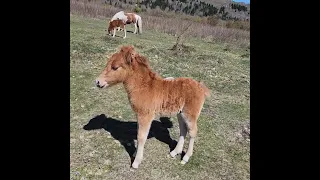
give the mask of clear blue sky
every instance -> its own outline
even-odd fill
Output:
[[[250,0],[232,0],[235,2],[243,2],[249,4],[250,2]]]

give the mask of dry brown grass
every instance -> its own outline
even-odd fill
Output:
[[[167,18],[163,17],[145,16],[143,21],[144,29],[150,29],[154,30],[158,32],[167,33],[172,35],[176,35],[180,33],[183,28],[186,24],[190,24],[192,22],[191,28],[188,29],[190,30],[186,33],[186,37],[190,36],[193,37],[197,37],[214,41],[223,42],[230,42],[241,45],[248,45],[250,38],[250,33],[247,31],[237,29],[227,28],[216,26],[214,27],[210,25],[196,22],[194,22],[187,20],[182,20],[179,18]]]
[[[250,22],[248,21],[227,21],[226,26],[227,28],[240,29],[250,31]]]
[[[101,18],[110,17],[111,17],[116,13],[120,11],[122,10],[116,7],[105,4],[100,2],[102,1],[98,1],[78,0],[70,0],[70,13],[80,15],[87,17]]]

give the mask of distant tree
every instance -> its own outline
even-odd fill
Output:
[[[223,20],[227,20],[228,16],[227,18],[228,12],[224,12],[226,13],[223,13],[222,18]]]
[[[194,7],[195,12],[199,7],[198,4],[195,4]]]
[[[192,15],[196,14],[195,13],[195,9],[193,8],[190,13]]]
[[[225,10],[225,7],[223,5],[221,8],[220,6],[219,14],[224,14]]]
[[[218,10],[218,8],[214,7],[213,8],[213,13],[216,14],[217,14]]]

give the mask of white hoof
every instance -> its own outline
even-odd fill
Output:
[[[123,37],[124,40],[126,37]]]
[[[188,161],[190,157],[186,155],[185,155],[182,160],[181,163],[182,164],[186,164]]]
[[[137,170],[131,167],[130,170],[131,172],[135,172],[133,171]]]
[[[135,162],[134,163],[133,161],[132,168],[137,169],[139,167],[139,163]]]
[[[180,163],[183,165],[184,165],[188,162],[185,162],[183,159]]]
[[[177,154],[174,150],[170,152],[171,157],[174,158]]]

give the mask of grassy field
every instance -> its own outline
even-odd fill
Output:
[[[70,179],[77,179],[218,179],[233,179],[238,180],[249,179],[250,156],[249,115],[250,58],[249,49],[240,48],[231,44],[217,44],[198,39],[187,38],[184,44],[190,48],[184,52],[173,52],[169,50],[175,43],[176,37],[147,30],[141,35],[135,35],[127,32],[127,39],[122,39],[123,32],[116,32],[119,37],[113,38],[106,35],[106,20],[96,19],[70,15],[70,128]],[[201,114],[198,120],[198,135],[195,142],[194,153],[189,162],[184,166],[180,164],[180,155],[175,160],[169,157],[170,148],[168,144],[168,139],[178,140],[179,132],[177,117],[161,121],[155,120],[152,126],[150,137],[146,142],[143,161],[137,170],[130,169],[131,162],[130,155],[134,149],[136,133],[136,121],[122,84],[106,89],[99,89],[95,87],[94,81],[104,67],[108,57],[120,47],[129,44],[134,44],[136,51],[148,57],[152,68],[163,77],[177,77],[182,76],[202,80],[212,90],[212,96],[206,100]],[[128,29],[133,31],[133,26],[129,24]],[[188,144],[188,137],[185,146],[185,151]]]

